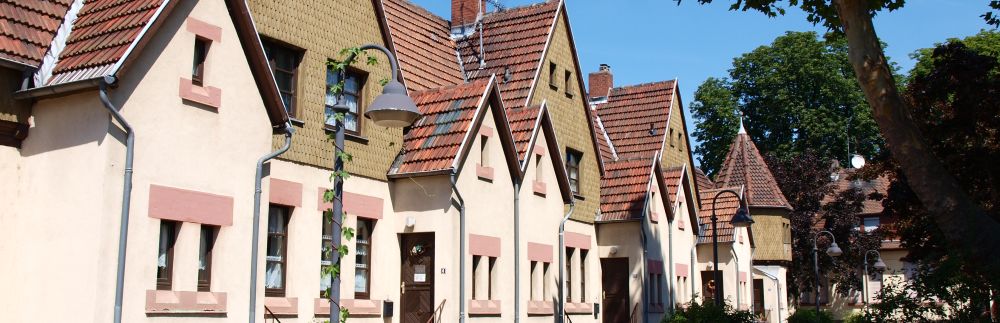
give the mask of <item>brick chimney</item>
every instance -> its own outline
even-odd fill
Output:
[[[486,8],[485,0],[452,0],[452,6],[451,25],[453,30],[457,28],[475,23],[478,16],[481,10],[485,12]]]
[[[591,101],[606,99],[609,94],[610,90],[613,86],[613,75],[610,66],[607,64],[600,64],[599,70],[596,72],[589,73],[589,87],[588,92]]]

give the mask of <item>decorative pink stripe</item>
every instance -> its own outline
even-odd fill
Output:
[[[378,220],[383,218],[383,205],[384,200],[380,198],[366,195],[348,192],[343,192],[344,213],[360,217]],[[325,211],[332,208],[332,203],[328,202],[324,202],[323,196],[327,188],[320,187],[318,190],[318,211]]]
[[[217,109],[221,108],[221,89],[210,86],[205,87],[194,85],[190,79],[180,78],[179,87],[179,96],[184,100],[193,102]]]
[[[528,300],[528,315],[554,315],[554,302],[550,301],[540,301]]]
[[[478,164],[476,166],[476,171],[477,177],[491,181],[493,180],[494,176],[494,171],[493,167],[485,167]]]
[[[650,274],[662,274],[663,272],[663,262],[659,260],[648,260],[647,263],[647,267]]]
[[[541,196],[545,196],[546,194],[546,183],[537,181],[532,181],[532,185],[533,193]]]
[[[534,150],[534,154],[537,155],[541,156],[545,156],[546,152],[546,150],[544,146],[539,145],[535,145]]]
[[[675,264],[675,272],[676,276],[681,277],[688,277],[689,271],[689,266],[686,264],[682,264],[679,263]]]
[[[739,272],[739,281],[742,282],[746,282],[747,280],[747,274],[748,273],[740,271],[742,272]]]
[[[684,230],[685,228],[685,223],[683,219],[679,219],[678,225],[678,229],[680,230]]]
[[[208,39],[214,42],[221,42],[221,34],[222,32],[221,27],[193,18],[189,17],[186,20],[186,30],[203,38]]]
[[[214,313],[223,314],[227,312],[227,294],[224,292],[206,292],[184,291],[158,290],[146,290],[145,309],[147,313]]]
[[[271,203],[289,206],[300,207],[302,206],[302,193],[303,185],[300,183],[278,179],[272,178],[270,179],[269,198],[269,202]]]
[[[497,237],[485,236],[483,235],[469,234],[469,252],[473,255],[493,257],[499,257],[500,255],[501,240]]]
[[[298,305],[297,298],[293,297],[265,297],[264,307],[265,305],[270,311],[276,315],[297,315]]]
[[[498,300],[469,300],[469,314],[474,315],[499,315],[502,313],[501,308],[501,302]]]
[[[593,303],[577,303],[567,302],[566,305],[566,312],[573,314],[589,314],[593,312]]]
[[[233,221],[233,209],[234,201],[232,197],[193,191],[157,185],[150,185],[149,196],[148,216],[154,218],[222,226],[231,226]]]
[[[553,249],[551,245],[538,243],[528,242],[527,246],[528,248],[528,257],[530,261],[538,261],[547,263],[551,263],[553,260]]]
[[[493,128],[484,125],[480,127],[479,134],[482,136],[492,137],[494,132]]]
[[[591,247],[591,236],[589,235],[567,231],[564,234],[565,245],[572,248],[585,249],[589,250]]]
[[[351,316],[360,315],[380,315],[382,312],[383,300],[351,299],[341,299],[339,303],[342,307],[348,309]],[[314,313],[318,316],[325,316],[329,315],[330,308],[329,303],[329,299],[323,298],[316,298],[314,301]]]
[[[660,216],[658,212],[650,212],[650,220],[654,223],[658,223]]]

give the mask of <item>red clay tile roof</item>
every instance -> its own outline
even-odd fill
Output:
[[[398,166],[389,171],[394,174],[441,171],[453,168],[461,146],[473,124],[475,115],[487,91],[490,87],[491,79],[483,79],[474,82],[422,91],[413,92],[411,95],[423,115],[410,129],[404,138],[404,151],[398,160]]]
[[[164,4],[164,0],[95,0],[85,2],[75,22],[70,36],[48,83],[50,85],[64,83],[106,75],[136,40],[142,30],[151,20],[159,7]]]
[[[555,21],[560,1],[548,1],[542,3],[487,13],[483,19],[482,45],[485,56],[485,65],[480,69],[480,35],[478,31],[469,36],[456,40],[461,60],[469,80],[474,80],[488,78],[494,74],[501,76],[505,75],[505,70],[509,68],[511,78],[500,85],[505,106],[509,109],[523,107],[526,103],[527,97],[532,86],[551,30]]]
[[[824,197],[822,203],[825,204],[834,200],[837,193],[845,191],[856,186],[861,189],[866,198],[862,203],[862,209],[861,214],[866,215],[870,215],[881,214],[884,208],[881,200],[877,200],[869,198],[872,193],[886,195],[890,185],[890,181],[887,177],[881,176],[872,180],[857,179],[853,179],[854,169],[846,169],[842,168],[838,170],[839,178],[835,183],[834,191]]]
[[[618,157],[622,159],[645,158],[651,157],[661,151],[664,139],[675,87],[675,81],[666,81],[613,88],[609,96],[607,103],[599,105],[596,110],[598,116],[603,124]]]
[[[449,22],[406,0],[384,0],[382,3],[396,54],[400,64],[407,87],[412,91],[422,90],[463,83],[461,68],[457,60],[455,42],[451,40]]]
[[[593,126],[595,133],[595,140],[597,141],[601,157],[604,162],[610,162],[615,160],[614,151],[609,140],[610,139],[607,135],[605,131],[599,116],[595,113],[593,117]],[[596,106],[598,109],[605,104],[600,104]]]
[[[0,58],[35,67],[39,66],[66,14],[72,2],[71,0],[0,0]]]
[[[684,166],[675,166],[664,170],[663,173],[664,180],[668,189],[670,204],[676,203],[677,199],[676,198],[678,190],[681,184],[681,182],[684,172]]]
[[[718,242],[733,242],[734,227],[729,223],[739,207],[740,202],[738,198],[732,194],[725,193],[717,199],[715,206],[718,218],[717,223],[719,234]],[[701,204],[701,209],[699,213],[699,222],[703,227],[699,233],[698,243],[712,243],[712,237],[713,233],[711,225],[712,205],[713,199],[718,192],[724,189],[729,189],[742,194],[742,187],[724,187],[717,189],[703,190],[700,192]]]
[[[715,188],[715,184],[701,169],[696,167],[694,174],[696,180],[697,190],[701,191]]]
[[[790,205],[778,186],[772,174],[754,143],[746,133],[742,132],[736,136],[733,142],[715,181],[717,186],[745,186],[748,193],[747,200],[750,207],[777,207],[791,209]]]
[[[532,135],[535,131],[536,127],[539,123],[542,109],[540,104],[523,108],[507,109],[508,118],[516,148],[518,152],[518,161],[522,162],[526,159]]]
[[[601,215],[597,222],[608,222],[638,219],[642,218],[642,213],[652,174],[653,159],[643,159],[622,160],[605,163],[606,172],[601,181]]]

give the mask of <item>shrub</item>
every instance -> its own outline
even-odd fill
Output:
[[[820,311],[817,316],[817,312],[813,309],[799,309],[792,315],[788,318],[787,323],[833,323],[833,317],[829,312],[825,311]]]
[[[660,323],[751,323],[755,322],[755,318],[752,312],[737,310],[727,303],[722,306],[717,306],[712,303],[700,304],[696,302],[691,302],[684,308],[680,308],[672,315],[664,316]]]

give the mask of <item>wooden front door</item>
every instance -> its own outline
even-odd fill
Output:
[[[629,267],[627,258],[602,258],[601,260],[603,291],[603,298],[602,302],[603,312],[603,322],[628,322],[630,314],[629,302]]]
[[[401,284],[400,288],[401,298],[401,323],[425,323],[432,317],[434,309],[434,295],[433,291],[434,281],[434,233],[413,233],[401,235]]]
[[[765,315],[764,310],[764,290],[763,279],[753,279],[753,293],[754,297],[753,302],[753,307],[754,313],[760,316]]]

